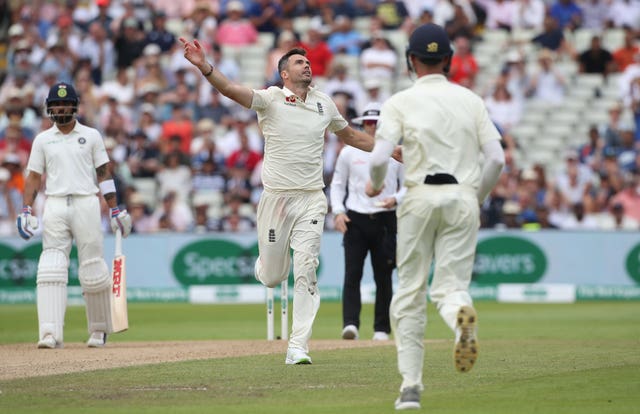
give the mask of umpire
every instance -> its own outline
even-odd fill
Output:
[[[369,153],[350,146],[345,146],[338,156],[330,189],[331,206],[333,211],[335,228],[344,234],[343,242],[345,261],[345,270],[342,301],[343,328],[342,339],[358,339],[359,335],[361,304],[361,292],[360,288],[366,256],[370,253],[373,276],[376,288],[373,340],[388,340],[391,330],[389,314],[389,308],[392,296],[392,273],[395,266],[396,234],[397,226],[395,209],[405,191],[403,184],[403,165],[393,159],[389,160],[384,192],[375,198],[370,198],[363,192],[369,177]],[[361,125],[365,132],[373,136],[380,113],[381,103],[371,102],[365,109],[362,116],[352,120],[354,124]]]
[[[446,77],[453,52],[446,32],[438,25],[426,24],[419,27],[411,34],[406,54],[408,66],[417,76],[414,85],[390,97],[383,106],[375,137],[377,142],[371,155],[371,182],[367,184],[366,193],[374,197],[383,188],[388,159],[397,143],[402,139],[407,192],[398,210],[398,287],[391,304],[391,319],[396,341],[399,371],[402,377],[401,392],[395,404],[396,410],[419,409],[422,384],[427,293],[447,325],[455,332],[454,363],[458,371],[467,373],[473,366],[478,356],[477,329],[477,316],[468,290],[473,268],[479,223],[479,205],[495,185],[504,165],[504,153],[500,144],[501,136],[490,119],[482,98],[466,88],[449,82]],[[428,281],[432,261],[435,265],[430,287]]]

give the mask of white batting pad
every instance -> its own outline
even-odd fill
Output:
[[[42,339],[50,333],[59,344],[63,344],[63,330],[67,299],[67,288],[66,283],[56,283],[44,282],[37,285],[37,306],[39,326],[39,338]]]
[[[100,331],[107,333],[112,333],[111,300],[111,278],[105,261],[101,258],[94,258],[86,261],[80,264],[79,271],[79,280],[83,290],[83,294],[86,305],[86,311],[89,333]]]
[[[41,254],[38,266],[37,277],[37,306],[39,326],[39,338],[42,339],[50,333],[59,344],[63,344],[63,330],[67,299],[68,258],[64,252],[54,249],[46,249]]]

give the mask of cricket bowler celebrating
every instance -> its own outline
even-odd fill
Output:
[[[207,61],[202,47],[197,40],[190,42],[180,37],[184,47],[184,55],[220,93],[247,108],[255,110],[265,140],[262,179],[264,188],[257,210],[257,224],[259,255],[255,267],[255,278],[270,289],[287,280],[290,268],[290,249],[293,250],[294,290],[293,299],[293,324],[285,364],[312,364],[308,352],[308,341],[311,337],[313,321],[321,304],[316,275],[321,239],[327,207],[327,200],[323,191],[322,160],[325,130],[333,132],[347,144],[370,152],[373,146],[373,137],[351,128],[340,114],[330,97],[310,86],[312,79],[312,71],[304,49],[296,48],[285,53],[279,61],[278,69],[284,85],[281,89],[274,86],[264,90],[255,90],[231,82]]]
[[[427,291],[446,324],[455,332],[454,361],[456,369],[461,372],[468,372],[476,361],[478,349],[476,334],[477,318],[468,289],[471,278],[479,225],[479,205],[495,185],[504,165],[504,153],[500,144],[501,137],[488,115],[482,99],[466,88],[451,83],[445,78],[453,53],[446,32],[438,25],[426,24],[419,27],[411,34],[406,54],[408,66],[418,77],[413,86],[392,96],[383,105],[375,136],[376,144],[371,156],[371,180],[367,185],[367,195],[374,196],[382,190],[387,167],[387,160],[397,142],[403,137],[403,155],[407,192],[397,211],[398,221],[397,261],[399,287],[392,300],[390,312],[392,327],[395,332],[399,371],[402,377],[401,392],[395,403],[396,410],[419,409],[422,384]],[[431,286],[428,290],[428,279],[432,260],[436,262]],[[479,160],[484,154],[484,164]]]
[[[131,231],[131,220],[126,210],[120,211],[117,205],[115,184],[108,170],[109,159],[100,132],[76,121],[79,99],[72,85],[65,83],[57,83],[51,87],[46,102],[46,113],[54,123],[52,127],[40,133],[35,137],[27,166],[28,174],[26,178],[22,212],[17,218],[18,232],[23,239],[29,240],[39,226],[39,220],[33,215],[32,206],[46,173],[45,195],[47,196],[42,221],[42,251],[37,268],[37,306],[39,325],[39,337],[38,348],[63,348],[63,328],[66,309],[69,257],[74,239],[77,247],[79,264],[78,275],[86,305],[89,338],[86,344],[90,347],[101,347],[105,345],[107,336],[111,331],[111,278],[103,254],[103,237],[101,229],[100,203],[97,194],[99,189],[111,211],[111,227],[114,232],[119,229],[125,238]]]

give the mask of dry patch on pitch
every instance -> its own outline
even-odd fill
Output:
[[[284,359],[287,345],[286,341],[244,340],[217,340],[215,341],[170,341],[148,342],[109,342],[105,348],[87,348],[84,343],[65,343],[64,349],[37,349],[35,343],[22,344],[0,345],[0,380],[7,380],[122,367],[169,362],[218,358],[282,353]],[[378,346],[393,345],[393,341],[383,341],[361,340],[354,341],[334,340],[312,340],[309,345],[312,356],[313,351]]]

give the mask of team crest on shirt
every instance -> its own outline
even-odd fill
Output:
[[[285,97],[285,105],[294,106],[296,106],[296,96],[294,95],[289,96]]]
[[[81,145],[86,143],[86,139],[84,137],[80,137],[79,139],[78,137],[78,143],[81,144]]]
[[[322,116],[324,115],[324,110],[322,105],[321,102],[317,102],[317,107],[319,115]]]

